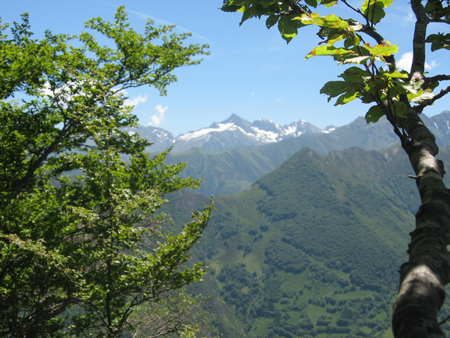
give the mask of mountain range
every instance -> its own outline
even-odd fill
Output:
[[[174,137],[172,133],[160,128],[150,126],[125,129],[130,133],[137,133],[146,138],[153,143],[151,151],[162,151],[173,145],[173,152],[178,152],[190,149],[195,147],[200,148],[209,152],[216,152],[238,147],[262,145],[264,144],[278,142],[285,139],[313,133],[330,133],[335,127],[329,127],[323,130],[307,122],[302,120],[283,126],[281,126],[266,119],[261,119],[257,120],[252,123],[234,114],[232,114],[229,118],[221,122],[214,122],[211,126],[195,131],[190,132]]]
[[[302,147],[307,146],[324,155],[330,151],[347,149],[352,140],[348,139],[357,136],[357,142],[353,142],[352,146],[357,145],[364,149],[383,149],[397,142],[397,138],[393,133],[389,123],[384,119],[375,124],[366,125],[365,119],[361,117],[349,124],[338,128],[330,126],[323,130],[303,120],[283,126],[277,124],[269,120],[263,119],[256,120],[252,123],[232,113],[229,118],[221,122],[215,122],[211,126],[174,137],[172,133],[164,129],[151,126],[125,129],[130,133],[137,133],[154,144],[147,151],[158,152],[173,146],[172,152],[176,153],[185,151],[194,148],[198,148],[213,153],[236,148],[251,147],[278,143],[283,141],[296,143],[295,139],[301,138]],[[429,118],[423,114],[423,120],[436,136],[439,145],[449,144],[450,136],[450,111],[446,111],[438,115]],[[376,138],[377,144],[373,143]]]
[[[281,165],[284,161],[301,149],[307,147],[322,155],[327,154],[332,151],[338,151],[348,149],[355,146],[367,150],[382,150],[398,143],[398,138],[394,133],[387,119],[382,119],[376,124],[367,124],[362,116],[350,124],[324,132],[313,132],[258,146],[243,146],[215,152],[210,152],[202,148],[195,147],[183,152],[172,152],[167,159],[168,163],[188,162],[188,166],[184,172],[183,176],[191,176],[197,179],[203,178],[204,182],[199,193],[207,196],[237,192],[250,187],[257,179]],[[450,144],[450,110],[430,118],[424,115],[422,117],[425,123],[435,135],[439,146]]]

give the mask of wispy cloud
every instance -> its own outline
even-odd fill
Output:
[[[163,107],[162,105],[159,105],[155,106],[155,108],[158,112],[158,113],[150,117],[151,121],[148,124],[148,126],[153,126],[155,127],[161,124],[165,119],[165,112],[168,108],[168,106]]]
[[[413,57],[413,53],[412,51],[402,55],[400,60],[397,62],[397,66],[402,69],[409,71],[410,71],[412,63]],[[436,63],[437,62],[433,60],[429,65],[429,63],[425,63],[425,69],[430,70],[440,65]]]
[[[173,23],[157,17],[142,12],[131,10],[127,8],[127,12],[131,14],[133,14],[141,18],[146,20],[149,19],[153,20],[156,24],[161,25],[172,26],[176,26],[175,29],[182,32],[183,33],[192,33],[192,36],[199,39],[203,40],[207,43],[212,43],[211,40],[204,36],[200,34],[194,32],[181,26],[177,25]]]
[[[411,12],[409,12],[407,16],[403,18],[403,21],[406,22],[411,22],[415,21],[415,15]]]
[[[425,69],[430,70],[438,66],[440,64],[435,63],[437,62],[433,60],[431,63],[432,64],[425,63]]]

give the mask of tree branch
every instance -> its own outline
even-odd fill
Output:
[[[425,83],[423,84],[427,85],[432,83],[436,81],[443,81],[450,80],[450,75],[435,75],[437,76],[429,77],[425,78]]]
[[[414,109],[408,109],[405,128],[411,138],[409,142],[402,145],[408,155],[413,168],[416,174],[416,182],[422,202],[422,205],[416,215],[416,228],[411,234],[411,243],[409,247],[409,261],[401,266],[400,273],[400,289],[394,305],[393,324],[394,336],[398,338],[409,337],[445,337],[437,321],[437,315],[443,303],[445,296],[444,286],[450,279],[450,258],[447,252],[446,247],[449,241],[450,207],[448,203],[450,199],[450,194],[443,181],[444,171],[443,163],[435,157],[439,150],[434,136],[425,125]]]
[[[424,7],[422,4],[421,0],[411,0],[411,6],[414,13],[417,19],[415,27],[413,42],[413,60],[410,73],[411,75],[411,80],[414,81],[423,80],[423,75],[425,68],[425,52],[426,30],[430,20],[427,15]]]
[[[431,99],[420,105],[416,107],[415,108],[417,112],[421,112],[425,107],[431,105],[437,100],[441,98],[450,92],[450,86],[447,87],[447,88],[440,91],[440,93],[436,95]]]

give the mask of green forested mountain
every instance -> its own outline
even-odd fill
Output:
[[[306,147],[287,160],[278,168],[257,180],[249,189],[238,193],[216,196],[216,205],[210,225],[195,251],[198,260],[204,261],[210,268],[208,275],[196,291],[211,296],[211,309],[217,315],[216,324],[225,337],[389,337],[391,307],[398,281],[398,269],[406,257],[408,234],[414,227],[414,214],[419,202],[416,194],[415,181],[406,177],[411,173],[407,160],[397,147],[380,152],[354,148],[322,156]],[[172,196],[171,207],[176,219],[188,209],[204,205],[206,197],[188,192]],[[450,149],[446,148],[440,154],[445,163],[449,163]]]
[[[247,147],[241,147],[214,153],[198,148],[192,148],[184,152],[170,154],[168,158],[168,163],[188,162],[188,166],[184,174],[198,179],[203,178],[204,183],[198,192],[206,196],[231,193],[249,188],[257,179],[281,165],[284,161],[301,149],[308,147],[318,153],[324,155],[332,151],[344,150],[356,146],[366,150],[381,150],[399,142],[389,123],[385,120],[380,121],[376,124],[369,124],[361,117],[348,125],[340,127],[329,133],[312,133],[261,146]],[[431,118],[423,116],[425,123],[436,136],[439,146],[444,146],[450,143],[449,130],[450,112],[445,112]]]

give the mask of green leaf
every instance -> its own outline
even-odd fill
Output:
[[[393,72],[384,72],[384,76],[385,75],[389,78],[408,78],[409,76],[408,72],[404,71],[400,72],[401,71],[395,71]]]
[[[366,121],[369,125],[370,122],[376,123],[381,117],[385,115],[384,111],[379,107],[377,106],[372,106],[366,114],[365,117]]]
[[[336,0],[319,0],[319,2],[323,5],[328,8],[334,6],[338,4],[338,1]]]
[[[344,29],[350,26],[347,21],[340,19],[337,15],[333,14],[323,17],[316,13],[310,14],[305,14],[299,17],[294,18],[300,21],[306,25],[315,25],[326,28]]]
[[[393,110],[396,115],[405,119],[407,110],[407,106],[404,102],[398,101],[394,101],[393,104],[394,105]]]
[[[357,91],[349,91],[349,92],[342,94],[337,100],[335,104],[335,106],[342,105],[350,102],[354,100],[360,96],[360,93]]]
[[[334,45],[334,43],[343,39],[346,37],[346,34],[334,34],[328,38],[327,42],[328,46],[330,46]],[[347,46],[344,47],[347,49]]]
[[[356,54],[356,52],[355,51],[342,48],[337,48],[333,46],[323,45],[325,46],[320,46],[313,49],[305,58],[305,59],[309,59],[310,57],[324,55],[332,55],[337,56],[349,54]]]
[[[277,3],[277,1],[273,0],[260,0],[259,3],[259,4],[263,6],[261,7],[267,8],[271,6],[272,5]]]
[[[253,6],[249,7],[246,7],[243,13],[243,15],[240,23],[238,24],[241,25],[247,20],[255,16],[256,16],[256,8]]]
[[[418,90],[417,93],[414,94],[410,93],[407,94],[408,99],[413,102],[418,103],[419,103],[433,99],[433,98],[437,95],[433,93],[431,89],[426,89],[428,90]]]
[[[305,0],[306,4],[308,4],[308,5],[313,7],[316,8],[318,4],[317,0]]]
[[[266,27],[269,29],[276,24],[279,19],[279,16],[277,15],[271,15],[267,18],[266,23]]]
[[[386,8],[392,4],[393,0],[365,0],[361,8],[362,13],[363,13],[368,20],[368,21],[374,23],[372,24],[376,24],[378,23],[385,17],[385,13],[384,8]]]
[[[344,64],[348,64],[352,63],[357,64],[366,64],[368,60],[370,60],[373,58],[370,56],[359,56],[355,57],[347,57],[340,59],[338,64],[340,65]]]
[[[243,6],[239,5],[230,5],[226,4],[221,7],[221,9],[222,11],[227,12],[236,12],[240,10]]]
[[[328,102],[330,101],[332,97],[335,97],[346,92],[348,89],[348,84],[344,81],[329,81],[321,88],[320,93],[329,95]]]
[[[390,45],[389,43],[385,44],[379,44],[372,47],[367,43],[365,45],[364,43],[364,48],[369,51],[371,55],[376,56],[389,56],[393,54],[398,52],[398,46],[396,45]]]
[[[432,43],[431,48],[432,52],[440,49],[445,49],[450,50],[450,33],[445,34],[441,33],[437,33],[439,34],[432,34],[427,37],[426,42],[431,43]]]
[[[298,31],[298,29],[295,22],[293,21],[291,17],[287,16],[281,16],[278,22],[278,28],[280,32],[283,39],[288,43],[297,35]]]

